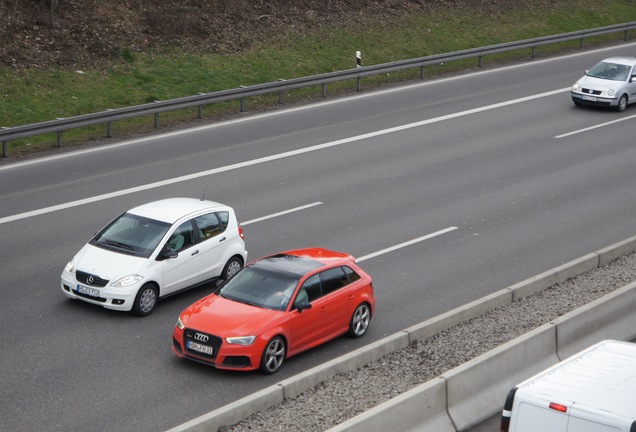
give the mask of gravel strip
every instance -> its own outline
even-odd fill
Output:
[[[482,316],[459,324],[430,338],[390,354],[355,371],[339,374],[294,398],[285,400],[282,404],[251,416],[247,419],[226,429],[233,432],[254,431],[297,431],[301,430],[324,431],[393,398],[513,339],[599,298],[636,280],[636,252],[618,259],[606,266],[584,273],[561,284],[555,285],[541,292],[489,312]]]

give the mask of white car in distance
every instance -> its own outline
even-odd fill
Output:
[[[247,257],[242,229],[232,208],[216,202],[191,198],[171,198],[145,204],[134,208],[117,217],[99,232],[70,260],[61,274],[61,289],[66,296],[115,310],[130,311],[140,316],[146,316],[153,312],[159,299],[196,286],[211,282],[228,279],[241,269],[246,261]]]
[[[612,57],[599,62],[574,84],[571,90],[571,96],[573,103],[577,106],[588,105],[602,107],[608,107],[620,112],[624,111],[629,104],[636,102],[636,57]]]

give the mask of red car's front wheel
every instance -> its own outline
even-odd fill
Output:
[[[278,371],[282,365],[286,354],[286,348],[284,340],[279,335],[270,340],[264,350],[261,358],[260,371],[265,374],[272,374]]]
[[[368,328],[370,322],[371,316],[371,311],[369,305],[366,303],[361,303],[356,309],[352,317],[350,322],[348,335],[354,338],[358,338],[364,335]]]

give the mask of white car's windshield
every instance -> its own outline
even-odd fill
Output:
[[[156,248],[170,227],[170,224],[134,215],[129,213],[125,213],[116,219],[92,238],[89,244],[102,248],[121,253],[143,257],[149,257]]]
[[[596,78],[612,80],[619,81],[626,81],[630,71],[630,66],[620,64],[604,62],[599,62],[601,63],[596,64],[592,69],[588,71],[587,75]]]
[[[239,302],[248,304],[259,307],[276,310],[286,310],[290,300],[298,283],[298,279],[290,276],[252,267],[245,267],[223,286],[219,293],[222,297]]]

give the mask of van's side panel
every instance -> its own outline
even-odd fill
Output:
[[[576,404],[570,408],[570,423],[568,432],[629,432],[632,420],[603,410],[596,409],[592,407]]]
[[[583,419],[575,417],[571,417],[570,424],[566,432],[620,432],[624,430],[620,428]]]

